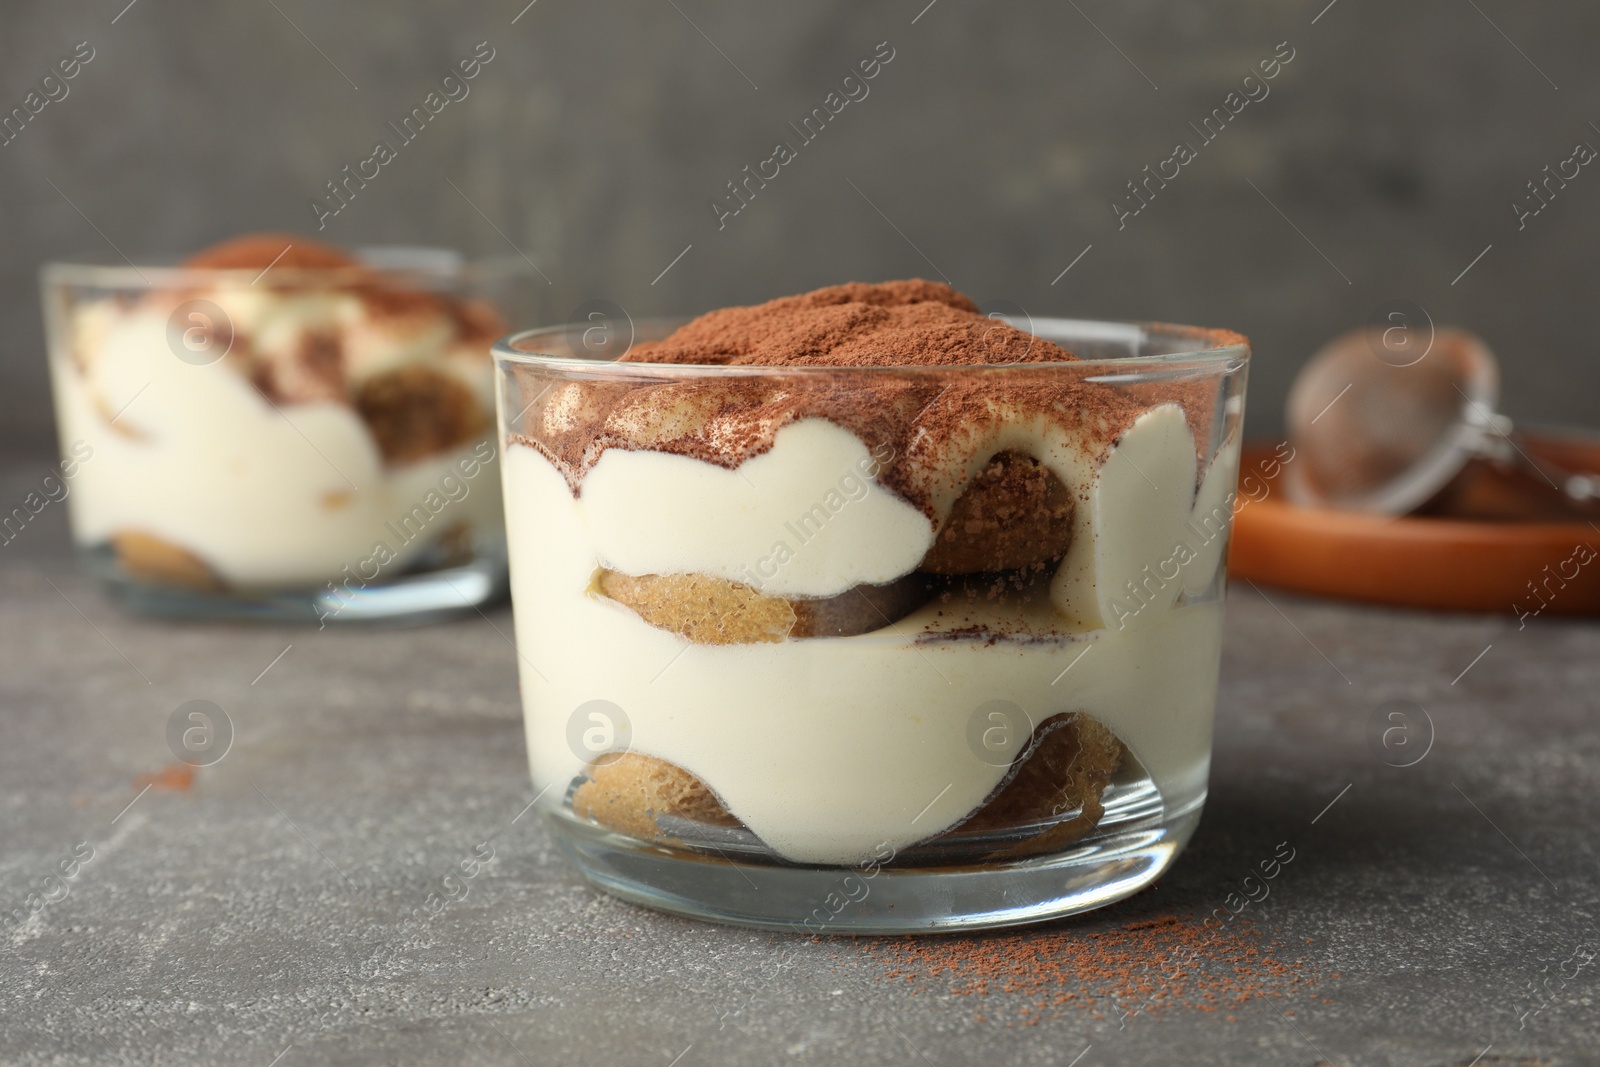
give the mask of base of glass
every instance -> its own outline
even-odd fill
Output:
[[[747,862],[637,840],[558,813],[547,816],[557,843],[586,879],[597,887],[636,904],[704,920],[749,927],[817,935],[874,935],[972,931],[1041,922],[1085,912],[1127,898],[1154,882],[1172,863],[1199,824],[1203,794],[1181,812],[1097,835],[1064,852],[1017,861],[956,866],[860,869]]]
[[[325,626],[422,624],[473,613],[509,598],[509,577],[504,553],[484,554],[458,565],[409,574],[335,594],[325,585],[316,588],[199,590],[152,582],[129,574],[118,565],[108,547],[83,552],[85,568],[101,580],[114,600],[131,613],[169,619],[197,619]]]

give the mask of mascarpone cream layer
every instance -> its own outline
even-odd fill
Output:
[[[557,469],[531,447],[512,445],[503,466],[527,743],[534,777],[554,807],[585,763],[567,744],[569,719],[578,707],[596,698],[616,703],[630,719],[632,749],[672,761],[698,776],[770,847],[795,862],[846,864],[862,861],[881,843],[900,849],[956,825],[982,801],[1007,772],[976,756],[966,740],[973,712],[991,699],[1014,700],[1035,723],[1060,712],[1086,710],[1117,733],[1167,797],[1196,795],[1206,782],[1220,649],[1221,599],[1179,601],[1209,589],[1217,579],[1237,461],[1237,438],[1227,441],[1196,494],[1195,449],[1180,408],[1166,404],[1143,414],[1099,464],[1043,421],[999,424],[967,445],[961,461],[976,472],[995,452],[1012,447],[1039,457],[1079,496],[1074,544],[1051,585],[1064,639],[1032,642],[915,641],[909,636],[940,627],[935,603],[879,632],[859,636],[731,646],[695,645],[588,591],[597,565],[635,573],[700,572],[746,582],[772,593],[832,595],[860,582],[886,582],[913,570],[930,544],[934,528],[926,516],[875,484],[860,492],[840,480],[872,460],[855,436],[824,420],[806,420],[780,430],[771,449],[733,471],[666,453],[610,449],[588,474],[576,499]],[[829,515],[814,536],[794,522],[821,500]],[[829,508],[830,485],[844,503]]]
[[[643,450],[608,449],[583,478],[578,505],[600,564],[628,574],[702,573],[748,584],[774,596],[833,597],[858,584],[884,584],[913,571],[933,542],[935,527],[927,516],[871,477],[888,456],[873,456],[855,435],[827,420],[812,417],[779,429],[769,450],[731,470],[686,456]],[[964,487],[999,451],[1014,450],[1034,456],[1060,479],[1076,500],[1073,541],[1052,585],[1052,600],[1074,630],[1141,623],[1153,597],[1161,607],[1210,585],[1226,539],[1220,536],[1172,560],[1196,505],[1196,452],[1182,408],[1165,403],[1139,415],[1104,458],[1093,456],[1045,413],[1001,412],[941,444],[938,454],[918,454],[914,459],[939,471],[931,501],[941,524]],[[1208,515],[1235,486],[1238,448],[1234,439],[1221,450],[1199,491]],[[1164,580],[1151,583],[1145,570],[1172,559]]]

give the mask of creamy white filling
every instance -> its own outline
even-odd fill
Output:
[[[812,417],[779,429],[769,450],[730,470],[688,457],[643,450],[608,449],[582,480],[579,507],[600,563],[628,574],[701,573],[749,584],[773,595],[828,598],[859,584],[885,584],[913,570],[932,544],[935,528],[925,515],[871,477],[889,456],[873,456],[855,435],[827,420]],[[1216,569],[1223,538],[1215,538],[1191,559],[1184,553],[1163,577],[1158,566],[1171,558],[1195,504],[1195,447],[1182,411],[1176,404],[1163,404],[1139,415],[1103,461],[1087,453],[1072,436],[1042,414],[1003,413],[952,441],[967,466],[938,481],[944,490],[932,503],[942,522],[965,484],[1000,451],[1015,450],[1034,456],[1060,478],[1076,500],[1073,543],[1053,582],[1052,599],[1074,629],[1121,628],[1143,622],[1146,607],[1172,604],[1184,587],[1205,588]],[[1232,490],[1234,478],[1225,470],[1207,482],[1212,497]],[[1235,442],[1216,461],[1237,464]]]
[[[853,434],[826,420],[809,419],[781,428],[771,449],[730,470],[694,458],[650,451],[609,449],[583,478],[580,510],[600,562],[628,574],[701,573],[747,583],[775,596],[835,596],[858,584],[882,584],[910,572],[932,545],[933,529],[925,515],[874,480],[880,463]]]
[[[318,584],[369,568],[377,545],[388,548],[384,572],[393,574],[449,528],[463,522],[490,531],[499,523],[500,485],[493,466],[479,461],[494,456],[493,440],[386,470],[368,429],[352,409],[332,402],[275,406],[223,361],[201,367],[177,358],[167,345],[165,312],[154,308],[118,309],[103,303],[80,312],[79,346],[88,367],[81,372],[65,352],[52,361],[63,444],[84,440],[94,449],[72,483],[71,514],[76,541],[94,545],[125,529],[147,532],[194,552],[229,582],[243,585]],[[268,312],[251,308],[257,320]]]
[[[694,645],[587,591],[600,562],[633,573],[703,572],[759,585],[769,591],[826,595],[860,581],[888,581],[913,568],[930,544],[932,525],[909,505],[867,494],[831,512],[823,534],[797,544],[775,574],[751,573],[750,556],[786,530],[865,449],[849,432],[819,420],[787,426],[767,453],[733,472],[663,453],[611,451],[593,468],[576,500],[558,470],[531,448],[512,446],[503,467],[527,740],[534,778],[556,804],[586,761],[568,742],[572,715],[590,700],[610,700],[629,717],[632,749],[673,762],[700,777],[768,846],[795,862],[846,864],[861,861],[882,843],[900,849],[957,824],[998,784],[1006,769],[976,756],[966,739],[974,711],[996,697],[1019,703],[1035,724],[1058,712],[1084,710],[1117,732],[1166,796],[1198,795],[1207,774],[1220,644],[1220,601],[1174,604],[1182,591],[1201,592],[1215,580],[1224,539],[1195,533],[1195,453],[1181,410],[1169,404],[1144,414],[1098,467],[1049,426],[1022,421],[997,428],[972,458],[974,470],[1005,447],[1035,454],[1087,500],[1079,505],[1077,540],[1052,585],[1052,598],[1073,641],[1024,644],[945,641],[917,644],[907,637],[933,625],[936,603],[880,632],[853,637],[732,646]],[[1229,439],[1199,495],[1202,505],[1227,496],[1236,467],[1237,439]],[[1004,756],[1013,756],[1027,738],[1018,734]]]

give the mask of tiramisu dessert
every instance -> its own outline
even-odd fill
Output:
[[[79,465],[71,493],[75,539],[85,548],[112,552],[118,572],[129,581],[226,595],[230,590],[322,589],[336,600],[423,566],[444,566],[471,553],[475,537],[497,535],[500,518],[489,347],[504,325],[489,304],[369,263],[300,235],[244,236],[198,253],[176,269],[142,268],[120,288],[99,283],[103,268],[53,266],[45,273],[58,413],[63,446],[86,445],[93,454]]]
[[[1040,336],[988,317],[950,286],[918,280],[844,286],[704,315],[605,364],[562,349],[559,331],[513,339],[501,352],[508,529],[529,752],[535,780],[558,819],[664,848],[812,866],[983,864],[1061,854],[1095,839],[1117,789],[1154,798],[1154,819],[1198,811],[1207,776],[1220,635],[1222,570],[1237,464],[1245,338],[1203,330],[1188,350],[1234,349],[1237,362],[1174,370],[1131,359],[1125,378]],[[1141,332],[1116,326],[1090,354]]]

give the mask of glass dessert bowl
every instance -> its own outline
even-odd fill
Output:
[[[826,934],[934,931],[1033,922],[1102,906],[1147,886],[1171,863],[1196,826],[1206,791],[1220,650],[1225,555],[1234,495],[1249,343],[1236,333],[1169,326],[1035,319],[1027,330],[987,317],[945,285],[904,282],[842,286],[691,321],[634,323],[635,343],[579,325],[519,334],[496,346],[509,543],[527,741],[535,786],[562,848],[593,883],[635,902],[719,921]]]
[[[42,279],[60,443],[73,468],[70,508],[74,539],[94,572],[132,610],[159,615],[335,622],[417,619],[460,613],[504,594],[506,583],[489,346],[504,326],[491,296],[506,299],[515,272],[490,264],[468,264],[440,249],[378,249],[359,258],[301,236],[261,234],[226,241],[174,267],[51,263]]]

